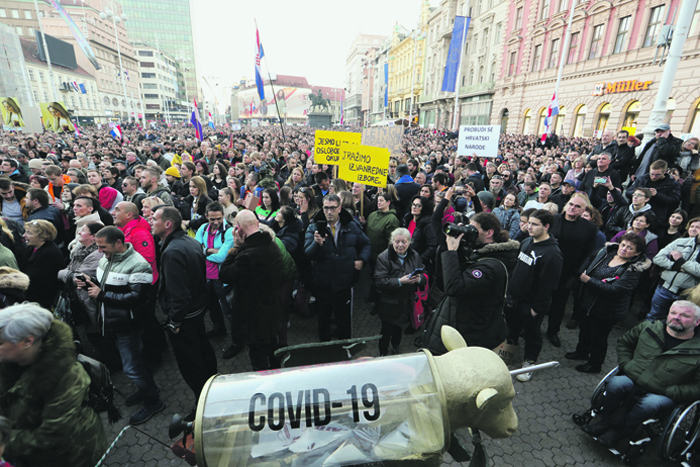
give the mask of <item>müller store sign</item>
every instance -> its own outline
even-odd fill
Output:
[[[609,83],[596,83],[594,86],[593,96],[599,96],[605,94],[620,93],[644,90],[648,90],[653,81],[647,81],[630,80],[626,81],[622,81]]]

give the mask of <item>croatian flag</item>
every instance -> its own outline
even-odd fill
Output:
[[[208,112],[208,125],[213,129],[215,129],[215,126],[213,121],[212,116],[210,112]]]
[[[255,79],[258,92],[260,100],[262,101],[265,99],[264,90],[264,85],[261,70],[261,60],[264,56],[263,48],[260,42],[258,29],[256,25],[256,47],[255,70]]]
[[[343,105],[343,101],[341,101],[340,106],[340,124],[341,126],[344,125],[344,116]]]
[[[548,109],[548,113],[544,121],[545,128],[545,132],[542,136],[541,141],[544,144],[546,140],[547,136],[550,132],[550,126],[552,126],[554,116],[558,115],[559,111],[559,106],[557,97],[555,92],[551,101]]]
[[[194,126],[195,130],[195,136],[200,142],[203,141],[203,134],[201,122],[199,118],[199,114],[196,99],[194,99],[194,108],[191,117],[190,123]]]
[[[76,92],[80,93],[81,92],[79,87],[77,83],[78,82],[72,81],[71,84]]]
[[[114,127],[113,127],[110,133],[111,136],[116,139],[122,139],[122,133],[121,129],[119,125],[118,125]]]
[[[76,139],[80,137],[81,137],[81,132],[80,132],[78,127],[76,124],[75,129],[75,135]]]

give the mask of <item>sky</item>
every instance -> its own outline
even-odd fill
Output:
[[[266,76],[268,67],[271,74],[305,76],[310,85],[343,87],[345,59],[357,34],[391,35],[394,26],[397,22],[409,30],[417,27],[420,17],[421,0],[306,0],[294,2],[279,0],[192,0],[194,31],[198,69],[216,91],[220,100],[224,96],[219,87],[236,85],[243,78],[254,79],[255,37],[255,20],[257,20],[261,42],[266,53],[261,66]],[[200,83],[207,97],[209,89],[206,84]],[[431,0],[432,6],[437,6],[440,0]]]

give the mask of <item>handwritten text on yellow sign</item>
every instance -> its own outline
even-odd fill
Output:
[[[385,187],[387,183],[388,170],[390,158],[390,149],[359,145],[345,144],[341,145],[340,152],[341,158],[338,177],[347,182],[354,182],[377,187]]]
[[[319,130],[315,130],[315,139],[314,162],[317,164],[338,165],[340,160],[340,148],[342,143],[356,144],[360,145],[362,133],[355,133],[331,131]]]

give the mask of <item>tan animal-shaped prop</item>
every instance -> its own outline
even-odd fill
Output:
[[[476,428],[495,438],[510,437],[517,428],[517,418],[511,404],[515,391],[507,367],[499,357],[487,348],[468,348],[460,333],[446,325],[442,329],[442,340],[449,352],[435,358],[428,351],[398,356],[264,372],[216,376],[211,378],[200,395],[194,427],[197,466],[242,467],[250,466],[281,467],[338,466],[391,461],[391,465],[436,465],[448,447],[451,432],[462,427]]]

